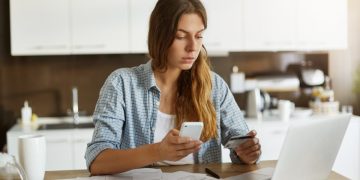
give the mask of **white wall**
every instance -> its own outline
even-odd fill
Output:
[[[358,99],[355,93],[352,92],[352,87],[354,79],[354,74],[357,67],[360,67],[360,0],[348,0],[348,50],[330,51],[329,56],[330,61],[329,66],[330,76],[333,80],[332,84],[335,91],[335,98],[340,101],[341,104],[350,104],[354,106],[354,110],[360,114],[360,102],[357,102],[360,100],[360,94]]]

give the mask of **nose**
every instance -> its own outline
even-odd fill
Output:
[[[189,52],[196,51],[197,43],[196,39],[194,38],[189,38],[187,43],[186,50]]]

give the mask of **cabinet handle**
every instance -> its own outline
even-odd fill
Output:
[[[95,44],[91,45],[74,45],[74,49],[103,49],[107,46],[104,44]]]
[[[46,140],[47,143],[65,143],[69,141],[66,139],[59,139],[57,140]]]
[[[35,50],[47,50],[49,49],[54,50],[58,50],[67,49],[67,45],[35,45],[37,46],[33,46],[28,49]]]

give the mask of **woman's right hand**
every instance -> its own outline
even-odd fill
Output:
[[[177,161],[185,157],[189,154],[196,152],[200,149],[202,142],[198,140],[191,140],[191,138],[187,137],[180,137],[179,135],[179,131],[175,129],[171,129],[168,133],[164,138],[159,144],[159,155],[162,162],[164,160]]]

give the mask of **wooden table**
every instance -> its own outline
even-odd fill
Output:
[[[205,173],[205,167],[209,168],[219,174],[221,178],[238,175],[247,172],[255,170],[266,167],[275,167],[277,161],[263,161],[258,164],[254,165],[239,165],[230,163],[226,163],[206,164],[184,165],[180,166],[174,166],[154,167],[159,168],[164,172],[168,172],[183,171],[192,172]],[[67,170],[65,171],[47,171],[45,174],[45,180],[49,180],[63,178],[87,177],[91,174],[86,170]],[[328,179],[331,180],[342,180],[347,178],[337,173],[332,171]]]

